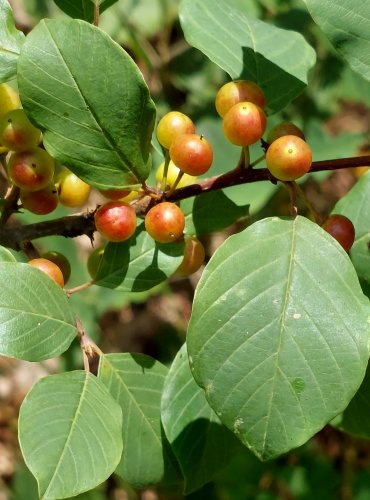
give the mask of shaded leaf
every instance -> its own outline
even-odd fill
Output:
[[[314,20],[325,33],[335,48],[347,61],[352,69],[368,80],[370,80],[370,38],[369,34],[370,14],[370,4],[361,0],[327,0],[323,2],[320,0],[305,0],[308,9]]]
[[[265,92],[267,99],[267,111],[272,113],[284,108],[288,103],[302,92],[307,84],[307,72],[315,62],[315,53],[300,34],[290,31],[286,31],[249,16],[246,9],[239,9],[234,6],[230,6],[225,0],[182,0],[180,7],[180,20],[187,41],[191,45],[199,49],[229,74],[232,79],[242,78],[252,80],[259,84]]]
[[[233,202],[221,191],[213,191],[194,198],[186,199],[181,202],[181,207],[186,217],[186,222],[185,233],[193,235],[197,235],[207,234],[225,229],[238,220],[248,215],[249,205],[239,206]]]
[[[28,35],[19,60],[19,88],[23,105],[30,116],[44,132],[43,141],[46,148],[55,159],[66,165],[82,179],[99,188],[119,188],[138,183],[146,179],[149,173],[151,163],[149,154],[151,134],[154,122],[154,105],[149,95],[148,89],[138,68],[129,55],[104,32],[80,20],[44,20]]]
[[[204,390],[208,401],[221,420],[261,459],[270,459],[302,444],[345,408],[360,385],[365,373],[368,357],[370,303],[362,293],[357,276],[348,256],[332,238],[317,225],[302,217],[293,220],[275,218],[260,220],[244,231],[229,238],[216,252],[206,267],[197,288],[187,338],[189,357],[193,375]]]
[[[0,296],[0,355],[31,361],[39,361],[57,356],[66,351],[76,335],[75,319],[66,296],[60,287],[41,271],[26,264],[6,262],[0,262],[0,277],[1,281]]]
[[[164,281],[173,274],[180,264],[183,258],[184,246],[184,242],[160,244],[155,242],[148,234],[145,230],[144,223],[141,223],[137,228],[135,235],[127,241],[120,243],[109,243],[106,248],[98,272],[96,279],[96,284],[109,288],[115,288],[116,290],[137,292],[147,290],[155,286]]]
[[[93,488],[109,477],[117,466],[122,452],[122,440],[121,436],[122,420],[121,408],[113,399],[101,381],[91,374],[81,371],[76,371],[45,377],[35,384],[22,403],[19,419],[19,439],[25,462],[37,479],[41,499],[48,500],[70,497]]]
[[[16,262],[16,258],[13,255],[7,248],[0,246],[0,262],[11,262],[15,263]]]
[[[17,70],[17,63],[21,47],[24,41],[24,34],[16,29],[15,26],[12,11],[10,6],[8,0],[0,0],[0,82],[5,82],[13,78],[15,78]]]
[[[115,400],[119,403],[123,411],[123,422],[122,431],[124,452],[116,471],[124,480],[134,487],[138,488],[164,481],[171,483],[176,482],[180,479],[176,462],[161,428],[160,411],[160,403],[165,378],[168,372],[166,367],[154,359],[142,354],[121,353],[104,355],[100,359],[98,378],[105,384]]]
[[[167,375],[163,392],[161,409],[163,426],[167,437],[178,460],[185,479],[185,494],[195,491],[210,481],[218,471],[226,466],[238,450],[240,443],[229,430],[225,428],[207,402],[204,393],[195,382],[191,373],[185,344],[180,350],[175,358]]]
[[[54,0],[55,4],[68,15],[71,17],[86,20],[84,21],[92,22],[94,17],[94,6],[92,0]],[[118,1],[118,0],[104,0],[100,2],[100,13],[104,12],[106,9]]]

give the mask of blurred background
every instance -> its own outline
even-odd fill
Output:
[[[189,115],[214,147],[215,160],[209,175],[216,175],[231,169],[236,165],[240,151],[225,141],[221,131],[221,123],[214,106],[214,98],[219,87],[229,79],[223,71],[185,41],[179,24],[177,0],[120,0],[101,15],[100,26],[128,51],[141,69],[157,107],[158,118],[170,110],[179,110]],[[316,50],[318,61],[309,76],[309,85],[304,93],[280,113],[268,118],[268,130],[281,120],[292,121],[302,128],[313,151],[314,160],[347,157],[370,153],[370,85],[348,67],[339,57],[311,19],[302,0],[229,0],[230,4],[242,7],[251,15],[283,28],[299,31]],[[263,464],[246,450],[235,458],[228,468],[200,491],[186,497],[190,499],[251,500],[331,500],[366,500],[370,498],[370,443],[342,433],[329,425],[304,446],[276,460]],[[181,279],[175,278],[147,292],[132,294],[117,292],[95,286],[70,298],[87,332],[105,352],[143,352],[168,365],[184,341],[194,290],[202,270],[189,278]],[[80,349],[77,343],[63,357],[40,363],[28,363],[0,357],[0,500],[34,500],[38,499],[36,483],[23,464],[17,438],[17,417],[20,404],[31,386],[39,377],[63,370],[83,367]],[[208,259],[225,238],[259,218],[271,215],[285,215],[289,213],[289,197],[286,189],[267,183],[258,183],[228,189],[226,195],[239,206],[250,204],[250,215],[225,231],[202,238]],[[366,170],[362,167],[329,173],[324,172],[304,178],[300,187],[323,218]],[[56,250],[65,254],[72,264],[71,287],[89,280],[85,262],[93,249],[90,239],[85,236],[73,240],[55,237],[45,238],[36,242],[39,251]],[[159,488],[136,492],[115,476],[97,489],[75,498],[90,500],[114,499],[175,500],[184,498],[180,491],[163,491]],[[27,33],[44,17],[65,17],[53,0],[10,0],[18,29]],[[153,139],[153,183],[155,170],[162,161],[161,152]],[[93,191],[84,209],[94,208],[103,198]],[[34,222],[38,216],[24,213],[17,216],[20,223]],[[53,218],[71,213],[67,208],[60,207],[47,218]],[[257,158],[261,153],[258,145],[252,147],[251,158]],[[302,205],[299,212],[305,214],[305,209]],[[95,247],[102,243],[96,240]]]

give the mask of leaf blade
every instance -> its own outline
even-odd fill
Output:
[[[21,47],[25,39],[24,34],[16,29],[11,8],[9,4],[8,0],[0,0],[0,82],[5,82],[15,77],[17,70],[17,63]]]

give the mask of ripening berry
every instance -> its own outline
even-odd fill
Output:
[[[199,239],[195,237],[187,236],[185,239],[184,256],[182,261],[180,265],[177,269],[174,274],[176,276],[186,277],[194,273],[201,267],[204,262],[205,258],[205,250],[203,245]]]
[[[131,189],[113,189],[101,190],[100,188],[99,192],[106,198],[112,200],[118,200],[126,197],[131,193]]]
[[[171,160],[169,163],[168,167],[166,183],[167,187],[170,189],[173,187],[178,176],[181,171]],[[189,185],[193,184],[197,181],[197,177],[193,176],[183,173],[181,178],[176,187],[179,188],[185,187]],[[164,171],[164,166],[165,162],[162,162],[158,168],[156,172],[156,179],[157,183],[161,183],[163,177]]]
[[[41,257],[48,260],[52,262],[58,266],[62,272],[64,280],[65,285],[68,281],[70,277],[71,271],[71,266],[69,261],[62,253],[55,251],[49,251],[42,254]]]
[[[302,130],[291,122],[282,122],[277,125],[270,130],[267,136],[266,143],[270,144],[280,137],[287,135],[294,135],[301,138],[303,140],[305,140],[305,136]]]
[[[84,205],[88,200],[91,190],[91,186],[85,182],[67,168],[64,168],[57,176],[55,182],[58,190],[59,200],[62,205],[72,208]]]
[[[52,183],[40,190],[36,191],[30,191],[21,189],[20,194],[20,199],[22,207],[26,209],[32,213],[39,215],[44,215],[48,214],[52,212],[57,208],[58,204],[58,194],[55,185]]]
[[[32,150],[24,152],[15,152],[10,155],[8,159],[8,172],[10,179],[14,184],[22,189],[30,191],[38,191],[46,187],[52,180],[54,173],[54,160],[46,151],[40,148],[36,148]]]
[[[213,151],[209,142],[202,136],[195,134],[184,134],[177,137],[172,143],[170,150],[170,158],[179,169],[185,173],[192,176],[198,176],[203,174],[208,171],[212,164],[213,160]]]
[[[90,275],[92,279],[95,279],[98,273],[99,267],[103,257],[105,249],[105,247],[99,247],[95,249],[94,249],[89,256],[87,262],[87,268]]]
[[[114,242],[121,242],[129,239],[135,232],[137,219],[135,211],[128,203],[119,200],[107,202],[96,211],[94,218],[97,231],[105,238],[109,241]]]
[[[292,181],[306,174],[310,169],[312,162],[312,153],[310,148],[306,142],[299,137],[292,135],[286,135],[275,140],[269,147],[266,153],[266,163],[267,167],[273,176],[282,181]]]
[[[331,214],[325,221],[322,225],[322,228],[338,241],[347,253],[351,248],[355,239],[355,229],[351,220],[343,215],[337,214]]]
[[[13,151],[22,152],[31,150],[37,147],[41,140],[41,131],[32,125],[23,109],[14,109],[3,115],[0,119],[0,144]]]
[[[248,146],[256,142],[261,139],[266,127],[266,116],[261,107],[250,102],[241,102],[231,107],[224,117],[222,125],[225,137],[233,144],[239,146]]]
[[[176,204],[169,202],[161,202],[151,208],[145,216],[145,227],[150,236],[156,241],[160,243],[167,243],[175,241],[182,236],[185,225],[185,217],[181,209]]]
[[[217,112],[222,118],[230,110],[232,106],[241,102],[251,102],[257,105],[261,108],[264,108],[266,101],[265,96],[261,88],[255,82],[244,80],[235,80],[227,83],[220,88],[216,96],[215,104]]]
[[[191,119],[186,115],[180,112],[176,111],[171,111],[162,117],[158,123],[156,132],[158,141],[164,148],[169,149],[173,141],[178,135],[185,134],[193,134],[195,131],[195,126]]]
[[[37,268],[46,274],[62,288],[64,287],[64,281],[63,274],[60,268],[53,262],[47,259],[43,258],[37,258],[29,260],[28,264]]]
[[[21,105],[19,96],[17,92],[9,85],[3,82],[0,86],[0,117],[4,115],[10,111],[20,108]]]

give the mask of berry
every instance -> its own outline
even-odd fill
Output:
[[[60,268],[53,262],[47,259],[43,258],[36,258],[29,261],[28,264],[32,266],[37,268],[46,274],[62,288],[64,287],[64,280],[62,272]]]
[[[282,181],[292,181],[302,176],[308,172],[312,163],[312,153],[310,148],[304,140],[294,135],[286,135],[275,140],[269,147],[266,153],[266,163],[267,167],[273,176]]]
[[[196,272],[201,266],[204,262],[205,256],[205,250],[203,245],[200,240],[195,237],[185,237],[185,241],[184,256],[183,260],[178,268],[174,274],[177,276],[186,277]]]
[[[250,102],[240,102],[240,103],[233,105],[224,116],[222,126],[225,137],[233,144],[239,146],[248,146],[258,141],[262,136],[266,127],[266,117],[264,111],[258,106]]]
[[[178,176],[181,171],[171,160],[169,163],[168,167],[166,184],[169,189],[173,187]],[[192,184],[196,183],[197,177],[193,176],[184,173],[176,187],[179,188],[185,187]],[[156,179],[157,183],[161,183],[163,176],[164,172],[164,168],[165,162],[162,162],[159,166],[156,172]]]
[[[8,173],[11,180],[16,186],[29,191],[38,191],[46,187],[52,180],[54,173],[54,160],[46,151],[40,148],[36,148],[31,151],[12,153],[8,160]]]
[[[35,214],[40,215],[45,215],[54,211],[58,204],[58,195],[57,190],[54,184],[50,184],[44,188],[40,190],[36,191],[20,190],[20,200],[24,208]]]
[[[87,268],[90,275],[92,279],[95,279],[98,273],[99,267],[103,257],[105,249],[105,247],[101,247],[94,249],[94,250],[89,256],[87,262]]]
[[[185,217],[181,209],[176,204],[169,202],[161,202],[151,208],[146,215],[145,220],[145,227],[150,236],[156,241],[160,243],[167,243],[175,241],[182,236],[185,225]]]
[[[333,214],[328,217],[322,225],[322,228],[338,241],[347,253],[351,248],[355,239],[355,229],[351,220],[343,215]]]
[[[0,86],[0,117],[4,115],[8,112],[15,109],[20,108],[21,105],[18,93],[11,87],[7,83],[2,83]]]
[[[109,241],[114,242],[121,242],[127,240],[135,233],[136,227],[136,220],[137,220],[135,211],[128,203],[120,201],[110,201],[100,207],[95,214],[95,223],[97,231],[105,238]]]
[[[81,206],[86,203],[91,191],[91,186],[85,182],[67,168],[64,168],[58,175],[56,179],[56,185],[58,190],[59,200],[62,205],[72,208]]]
[[[245,80],[235,80],[227,83],[220,88],[216,96],[215,104],[218,114],[223,118],[233,105],[242,102],[251,102],[262,108],[264,108],[266,101],[265,96],[261,88],[256,83]]]
[[[158,123],[156,132],[158,141],[164,148],[169,149],[173,141],[178,135],[185,134],[193,134],[195,131],[195,126],[191,119],[186,115],[180,112],[176,111],[171,111],[162,117]]]
[[[110,189],[106,190],[99,190],[99,191],[102,195],[108,199],[113,200],[118,200],[126,197],[131,193],[131,189]]]
[[[63,275],[64,281],[65,285],[68,281],[70,277],[71,271],[71,266],[69,261],[62,253],[55,251],[49,251],[47,252],[42,254],[41,257],[50,261],[57,265],[60,269]]]
[[[28,151],[36,147],[41,140],[41,131],[32,125],[22,108],[9,111],[0,118],[0,143],[4,146],[11,150],[19,152]]]
[[[292,123],[288,122],[282,122],[277,125],[271,129],[267,136],[266,143],[270,144],[280,137],[287,135],[294,135],[299,137],[303,140],[305,140],[305,136],[301,129]]]
[[[175,138],[170,149],[170,155],[171,159],[180,170],[187,174],[194,176],[201,175],[208,171],[211,166],[213,159],[213,152],[210,143],[202,136],[194,134],[184,134]]]

